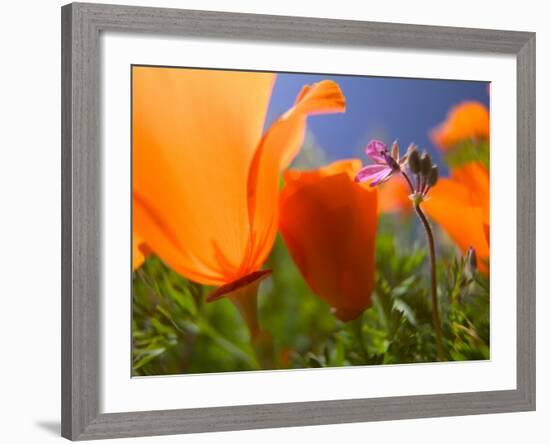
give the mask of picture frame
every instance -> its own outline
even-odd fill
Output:
[[[535,65],[535,33],[291,17],[78,3],[73,3],[62,7],[62,436],[76,440],[314,425],[535,410]],[[101,208],[100,104],[99,89],[101,50],[99,35],[105,31],[190,36],[336,46],[397,48],[513,55],[516,59],[517,79],[517,388],[510,390],[253,405],[111,413],[100,413],[100,340],[101,308],[100,304]]]

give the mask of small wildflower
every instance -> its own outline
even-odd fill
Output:
[[[446,358],[442,337],[437,295],[436,257],[434,238],[429,222],[421,208],[421,204],[426,200],[427,194],[436,183],[438,179],[438,167],[433,163],[429,154],[424,151],[420,156],[414,144],[409,145],[407,152],[401,159],[399,155],[399,148],[397,142],[392,143],[391,153],[383,142],[376,140],[371,140],[365,150],[367,156],[375,163],[364,167],[356,174],[355,182],[364,182],[371,181],[369,186],[373,187],[386,181],[397,173],[401,175],[407,183],[411,192],[409,196],[416,212],[425,229],[428,242],[430,264],[432,311],[438,359],[443,362]],[[416,179],[415,184],[411,179],[410,174],[414,175]]]
[[[366,155],[375,163],[364,167],[356,174],[355,182],[366,182],[371,181],[370,186],[373,187],[385,182],[393,175],[401,172],[403,166],[407,160],[407,156],[399,157],[399,148],[397,142],[392,143],[392,154],[388,149],[387,145],[381,141],[377,140],[371,140],[368,144],[365,150]]]

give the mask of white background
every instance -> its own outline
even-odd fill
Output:
[[[2,408],[1,440],[7,442],[48,442],[59,440],[60,380],[59,372],[60,352],[59,342],[60,330],[60,49],[59,1],[28,1],[7,3],[2,10],[3,24],[1,28],[0,113],[0,196],[2,200],[0,226],[2,252],[0,256],[2,311],[0,334],[2,341],[0,365],[0,404]],[[547,377],[550,370],[547,341],[550,325],[543,316],[549,311],[548,286],[542,279],[545,271],[544,250],[549,247],[547,234],[541,229],[538,234],[537,258],[541,277],[537,286],[538,412],[523,413],[302,428],[208,434],[179,437],[159,437],[125,440],[146,443],[186,442],[190,443],[233,442],[246,443],[296,441],[333,442],[347,439],[368,442],[380,440],[433,443],[494,442],[547,442],[549,433],[550,393]],[[501,2],[483,2],[466,0],[443,7],[441,1],[422,1],[364,2],[341,0],[334,2],[279,0],[275,2],[195,0],[187,1],[125,2],[133,4],[323,17],[537,31],[538,137],[541,148],[538,152],[538,226],[547,226],[549,213],[543,191],[549,188],[550,176],[541,168],[550,161],[543,134],[548,120],[548,91],[550,35],[543,2],[524,0],[518,6],[503,8]]]

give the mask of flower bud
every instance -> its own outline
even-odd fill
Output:
[[[420,170],[421,174],[427,178],[430,175],[432,166],[432,160],[430,156],[427,152],[423,152],[423,153],[420,157]]]
[[[437,183],[438,177],[438,169],[437,165],[433,164],[431,168],[430,173],[427,179],[427,182],[430,187],[432,187]]]
[[[397,141],[394,141],[392,145],[392,151],[391,151],[393,159],[397,161],[399,157],[399,147]]]
[[[408,158],[408,165],[410,169],[413,174],[418,174],[420,171],[420,158],[419,154],[417,150],[413,148],[409,151]]]
[[[408,156],[411,151],[416,149],[418,147],[413,143],[411,142],[409,145],[405,154]]]

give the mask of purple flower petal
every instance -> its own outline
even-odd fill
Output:
[[[395,171],[387,167],[386,171],[383,171],[377,174],[372,178],[374,180],[370,183],[370,187],[374,187],[385,182],[386,181],[392,176]]]
[[[372,160],[377,163],[386,163],[386,158],[383,153],[387,152],[387,145],[382,142],[383,141],[377,140],[371,140],[368,144],[365,150],[366,155]]]
[[[358,172],[355,178],[355,182],[365,182],[370,180],[378,176],[382,172],[386,170],[392,170],[385,165],[376,164],[372,164],[364,167]]]

